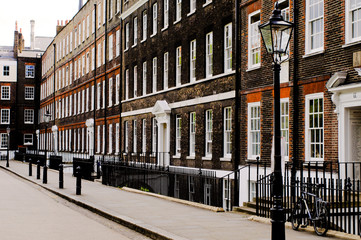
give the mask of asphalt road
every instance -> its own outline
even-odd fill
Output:
[[[140,234],[88,211],[60,198],[49,192],[12,174],[0,169],[0,240],[44,240],[90,240],[94,239],[121,240],[129,239],[138,240],[149,239]]]

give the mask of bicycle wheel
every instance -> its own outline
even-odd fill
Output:
[[[324,236],[328,230],[329,226],[328,221],[328,211],[326,207],[325,206],[321,206],[319,210],[320,210],[319,215],[319,217],[313,221],[314,227],[314,229],[317,235],[322,236]]]
[[[293,230],[297,230],[299,227],[302,221],[302,216],[301,218],[302,210],[302,204],[299,200],[295,205],[293,211],[292,210],[291,220],[292,228]]]

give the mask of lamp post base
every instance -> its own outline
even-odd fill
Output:
[[[284,209],[282,208],[271,208],[271,212],[272,234],[272,240],[285,240],[285,218]]]

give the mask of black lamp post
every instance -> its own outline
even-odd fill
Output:
[[[6,128],[7,136],[7,160],[6,167],[9,167],[9,142],[10,142],[9,140],[10,136],[10,132],[11,130],[9,126]]]
[[[46,124],[45,125],[45,158],[43,170],[43,183],[46,184],[47,182],[47,132],[48,124],[50,120],[51,115],[48,110],[47,110],[45,114],[44,115],[44,120]]]
[[[281,140],[280,117],[280,65],[287,54],[287,50],[293,29],[293,23],[284,20],[281,14],[281,10],[279,9],[278,2],[276,2],[272,15],[267,23],[260,25],[259,28],[264,43],[267,51],[272,55],[274,75],[274,134],[275,138],[274,151],[274,168],[273,172],[274,176],[273,187],[273,205],[271,209],[272,235],[272,240],[285,240],[285,216],[283,206],[283,188],[281,164]]]

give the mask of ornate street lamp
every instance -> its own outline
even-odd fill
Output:
[[[274,151],[274,165],[273,196],[273,205],[271,209],[272,235],[272,240],[285,240],[285,216],[283,206],[283,187],[281,167],[281,140],[280,117],[280,65],[287,57],[287,51],[294,26],[294,24],[284,20],[279,7],[278,2],[276,2],[272,15],[267,23],[260,25],[259,28],[265,46],[268,53],[272,55],[274,75],[274,134],[275,138]]]
[[[10,136],[10,132],[11,130],[9,126],[6,128],[7,136],[7,160],[6,167],[9,167],[9,146],[10,140],[9,142]]]
[[[44,120],[46,124],[45,125],[45,158],[43,170],[43,184],[46,184],[47,182],[47,132],[48,124],[50,120],[51,115],[48,110],[47,110],[45,114],[44,115]]]

